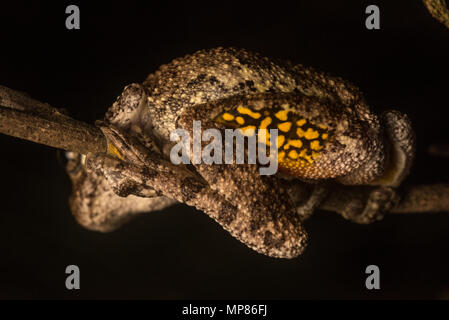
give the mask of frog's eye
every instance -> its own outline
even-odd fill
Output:
[[[270,137],[269,129],[278,129],[278,135],[276,143],[278,150],[278,160],[280,169],[298,177],[302,176],[301,172],[307,167],[311,165],[318,159],[331,135],[331,131],[324,125],[311,122],[295,110],[284,107],[256,109],[250,106],[236,106],[219,114],[215,119],[215,121],[223,124],[227,127],[240,129],[244,135],[249,136],[256,134],[258,141],[270,146],[273,142]]]

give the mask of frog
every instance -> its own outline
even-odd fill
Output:
[[[359,88],[342,78],[300,64],[269,58],[245,49],[218,47],[199,51],[174,60],[149,75],[143,82],[128,85],[106,113],[104,119],[95,123],[107,138],[108,154],[100,155],[69,153],[67,169],[73,185],[70,200],[71,211],[79,223],[89,229],[105,232],[114,230],[140,213],[161,210],[179,202],[193,205],[210,216],[235,238],[256,252],[275,258],[295,258],[303,253],[309,238],[303,224],[319,207],[333,189],[351,187],[369,187],[371,191],[364,206],[342,212],[343,217],[357,223],[370,223],[380,219],[398,200],[397,189],[409,173],[415,153],[415,138],[410,119],[404,114],[395,110],[386,111],[380,115],[372,112]],[[172,132],[181,128],[193,136],[192,125],[193,121],[201,121],[203,130],[213,128],[222,132],[231,127],[244,133],[249,129],[276,129],[278,134],[274,142],[266,133],[256,136],[263,144],[275,146],[279,170],[274,175],[260,175],[258,163],[194,163],[173,165],[170,161],[170,153],[176,142],[170,138]],[[177,192],[167,193],[167,185],[173,186]]]

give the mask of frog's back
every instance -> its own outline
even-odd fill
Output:
[[[291,94],[298,110],[285,114],[285,119],[290,116],[288,124],[283,120],[285,108],[295,108],[294,104],[287,107],[290,98],[279,108],[275,107],[264,110],[254,110],[238,109],[236,104],[233,114],[228,115],[230,127],[247,127],[249,123],[259,129],[266,125],[269,130],[272,126],[280,129],[286,142],[279,143],[279,150],[281,165],[289,172],[306,178],[317,179],[342,176],[353,170],[373,155],[379,153],[382,147],[379,141],[379,123],[377,117],[370,112],[357,88],[341,79],[299,65],[295,66],[285,63],[275,62],[258,54],[235,48],[217,48],[209,50],[204,50],[174,60],[149,76],[144,84],[148,91],[148,117],[155,135],[167,141],[171,133],[176,127],[176,122],[183,113],[194,107],[213,104],[218,108],[224,108],[220,101],[232,98],[236,101],[257,97],[263,100],[264,93],[277,94]],[[251,119],[250,112],[260,113],[260,119]],[[224,117],[222,123],[228,123]],[[329,170],[323,171],[324,166]]]
[[[356,107],[361,95],[356,87],[340,78],[316,71],[310,68],[269,59],[258,54],[243,49],[219,47],[207,50],[200,50],[193,54],[178,58],[167,64],[160,67],[156,72],[149,75],[143,84],[148,89],[149,97],[149,108],[153,118],[157,120],[160,124],[155,123],[156,129],[168,132],[174,129],[176,117],[185,110],[195,105],[202,104],[233,96],[247,96],[263,92],[282,93],[295,92],[325,100],[330,100],[351,108]],[[358,113],[370,113],[365,108]]]
[[[149,106],[152,117],[157,120],[154,124],[156,130],[161,134],[168,136],[170,131],[174,129],[176,118],[187,109],[193,106],[210,102],[233,96],[245,96],[263,92],[293,92],[296,87],[296,81],[286,66],[273,62],[269,59],[242,49],[228,48],[217,48],[208,50],[203,50],[187,56],[173,60],[171,63],[161,66],[159,70],[149,76],[144,83],[149,92]]]

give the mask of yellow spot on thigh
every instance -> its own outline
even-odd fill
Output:
[[[297,148],[301,148],[303,144],[301,140],[295,139],[294,140],[290,139],[288,142],[288,144]]]
[[[280,162],[284,159],[285,155],[285,153],[286,152],[282,151],[278,153],[278,162]]]
[[[295,123],[299,126],[302,126],[307,123],[307,120],[303,119],[299,120]]]
[[[266,117],[265,119],[261,121],[260,125],[260,129],[265,129],[269,126],[267,125],[270,125],[272,121],[271,117]]]
[[[292,123],[290,122],[285,122],[278,125],[279,130],[280,130],[284,132],[288,132],[290,129],[292,125]]]
[[[290,111],[286,110],[282,110],[280,111],[279,111],[275,114],[276,118],[277,118],[282,121],[286,121],[288,116],[288,112]]]
[[[241,125],[245,123],[244,119],[242,117],[238,116],[237,115],[236,119],[235,119],[237,123]]]
[[[322,139],[325,140],[328,138],[328,134],[327,133],[323,133],[322,135]]]
[[[277,148],[280,148],[283,144],[285,141],[285,137],[282,135],[281,135],[277,137]]]
[[[250,109],[246,107],[238,107],[237,110],[239,113],[248,115],[253,118],[255,119],[259,119],[261,116],[261,114],[257,112],[254,112]]]
[[[289,157],[293,159],[297,159],[299,156],[299,155],[295,150],[291,150],[288,154],[288,158]]]
[[[305,131],[300,128],[297,128],[297,133],[298,137],[299,137],[301,138],[305,136]]]
[[[323,147],[322,145],[321,147],[319,140],[315,140],[311,142],[310,145],[311,149],[314,150],[318,151],[322,149]]]
[[[307,150],[302,150],[299,155],[301,158],[305,159],[308,163],[312,163],[313,162],[312,158],[308,155],[307,154]]]
[[[306,139],[311,140],[315,139],[319,137],[319,132],[310,128],[308,129],[307,130],[304,135]]]
[[[245,136],[251,136],[255,134],[256,127],[252,125],[247,126],[242,128],[240,128],[240,130]]]
[[[230,121],[234,120],[234,115],[233,115],[229,113],[224,113],[222,116],[222,118],[226,121]]]
[[[325,125],[319,124],[318,127],[324,130],[328,129],[327,128]]]

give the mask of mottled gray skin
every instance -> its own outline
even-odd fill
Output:
[[[298,65],[276,62],[245,50],[217,48],[198,52],[175,60],[149,75],[142,85],[136,84],[128,86],[107,113],[104,122],[98,124],[122,160],[88,156],[79,169],[80,157],[73,160],[70,174],[75,185],[71,200],[71,207],[79,222],[90,229],[107,231],[115,228],[136,213],[158,210],[173,203],[172,199],[192,205],[206,212],[235,237],[256,251],[273,257],[292,258],[302,253],[308,238],[301,222],[314,211],[329,191],[339,185],[379,185],[362,212],[346,211],[343,217],[361,223],[368,223],[379,218],[395,197],[394,188],[398,186],[409,171],[414,151],[413,133],[407,117],[395,111],[385,113],[380,119],[370,111],[360,91],[353,85],[339,78]],[[326,125],[335,132],[333,142],[328,144],[315,168],[303,180],[279,174],[272,176],[261,176],[256,165],[204,165],[171,167],[168,162],[170,149],[173,144],[169,138],[171,130],[182,128],[192,132],[192,120],[202,120],[202,129],[224,127],[212,121],[214,115],[238,103],[267,106],[284,103],[292,105],[309,119]]]

